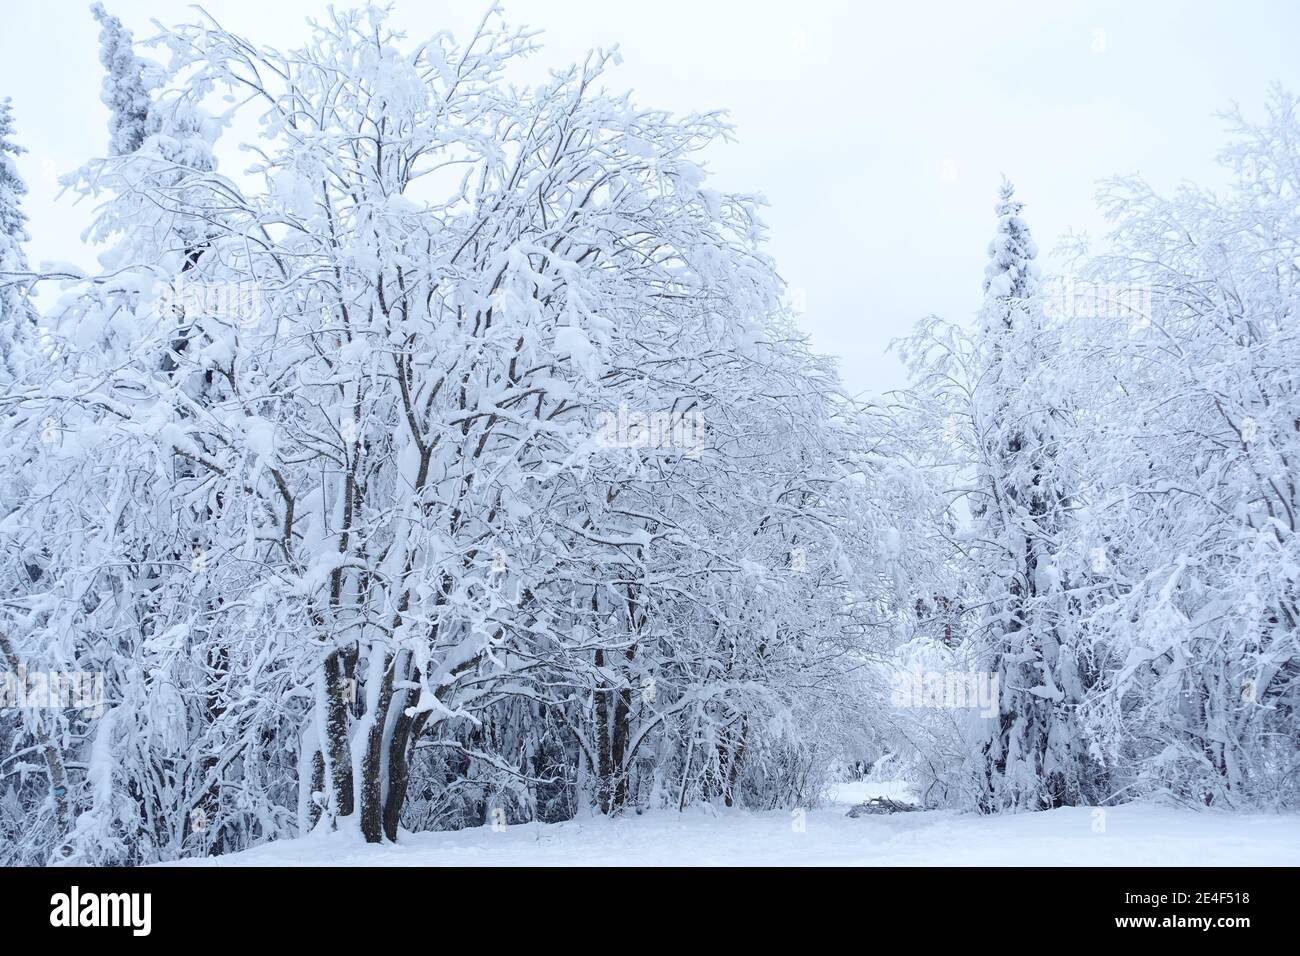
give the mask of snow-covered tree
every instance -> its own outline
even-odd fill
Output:
[[[109,150],[112,155],[126,155],[139,149],[146,137],[149,113],[151,72],[146,62],[135,53],[133,35],[117,17],[109,14],[101,3],[93,3],[89,9],[100,26],[100,60],[107,73],[101,84],[101,100],[110,111],[109,130],[110,135]]]
[[[1090,263],[1096,280],[1141,293],[1129,298],[1148,303],[1142,311],[1123,309],[1088,329],[1089,346],[1097,361],[1081,364],[1097,427],[1089,444],[1090,485],[1099,490],[1080,528],[1104,555],[1105,600],[1090,615],[1089,631],[1109,655],[1106,687],[1090,701],[1089,718],[1130,793],[1158,792],[1195,803],[1232,806],[1294,804],[1300,755],[1296,727],[1300,671],[1296,464],[1300,459],[1300,400],[1295,373],[1300,357],[1296,328],[1300,119],[1294,97],[1275,90],[1262,123],[1229,114],[1232,138],[1222,157],[1232,182],[1221,194],[1188,187],[1166,198],[1138,178],[1110,183],[1102,204],[1114,223],[1111,248]]]
[[[990,673],[1001,699],[997,718],[976,721],[951,717],[944,760],[928,762],[944,769],[931,777],[958,802],[972,802],[983,810],[1036,809],[1104,799],[1106,783],[1081,732],[1078,713],[1096,674],[1079,632],[1079,598],[1073,588],[1081,562],[1063,546],[1075,494],[1071,378],[1062,374],[1061,329],[1045,314],[1039,290],[1037,249],[1010,184],[1004,181],[996,209],[997,229],[989,246],[978,332],[974,337],[937,321],[926,322],[905,348],[917,379],[906,405],[917,429],[927,436],[936,473],[953,483],[951,530],[935,529],[952,544],[938,581],[918,582],[918,616],[944,618],[947,667]],[[975,759],[962,755],[971,749],[979,751]]]
[[[0,778],[0,834],[17,848],[56,844],[68,828],[67,776],[57,724],[38,713],[24,713],[7,705],[0,713],[0,766],[9,765],[6,775]],[[27,190],[13,159],[23,151],[13,140],[12,104],[8,98],[0,102],[0,396],[6,398],[15,390],[23,388],[39,357],[34,348],[36,341],[36,313],[28,294],[32,278],[22,246],[28,239],[21,201]],[[0,454],[0,523],[14,522],[21,502],[30,489],[24,475],[29,460],[19,448],[9,447]],[[9,601],[26,592],[26,585],[40,574],[39,561],[33,560],[35,549],[18,547],[0,555],[0,601]],[[31,660],[21,654],[8,626],[0,626],[0,667],[10,680],[25,673]],[[40,803],[45,812],[33,814],[36,820],[25,820],[32,802]],[[0,417],[14,414],[8,401],[0,402]],[[30,757],[39,757],[39,762],[27,763]]]
[[[506,27],[494,10],[464,45],[443,34],[409,48],[376,8],[334,15],[292,54],[261,47],[208,22],[165,34],[174,72],[152,95],[175,115],[199,116],[209,90],[231,89],[260,114],[259,164],[238,183],[147,135],[136,149],[88,165],[83,188],[108,195],[94,234],[115,240],[110,273],[70,285],[51,319],[51,383],[11,397],[11,438],[31,456],[32,489],[15,519],[7,554],[38,544],[44,573],[9,613],[20,647],[104,670],[112,706],[76,744],[90,770],[72,782],[73,860],[141,860],[228,849],[320,825],[358,829],[368,840],[395,839],[400,826],[480,824],[490,811],[529,816],[715,799],[767,806],[811,801],[830,754],[812,730],[848,705],[838,675],[883,629],[883,554],[871,550],[888,518],[871,497],[881,467],[827,364],[810,355],[785,313],[753,198],[710,189],[699,154],[728,130],[717,113],[676,118],[598,89],[611,56],[602,52],[526,91],[505,83],[506,68],[535,47],[531,33]],[[236,291],[244,298],[182,303],[185,335],[175,336],[177,277],[189,288]],[[76,439],[39,443],[38,421]]]
[[[1088,279],[1135,291],[1099,311],[1051,310],[1020,204],[1004,183],[975,330],[930,319],[901,348],[916,377],[909,391],[864,404],[843,395],[832,362],[810,352],[766,252],[758,197],[717,189],[702,158],[731,132],[720,113],[674,116],[607,89],[615,54],[600,51],[530,87],[511,82],[537,40],[492,8],[470,36],[409,42],[378,7],[332,13],[290,52],[232,33],[210,19],[160,32],[167,67],[139,56],[124,26],[96,4],[114,140],[72,183],[97,203],[89,238],[104,245],[96,273],[29,271],[8,104],[0,119],[0,670],[98,675],[102,696],[39,708],[0,708],[0,862],[133,863],[228,851],[320,828],[387,842],[408,831],[715,804],[762,809],[811,805],[837,764],[893,766],[930,801],[998,813],[1161,794],[1203,804],[1286,805],[1295,803],[1298,620],[1295,463],[1300,450],[1295,321],[1300,137],[1294,101],[1278,93],[1262,126],[1234,117],[1230,190],[1160,196],[1139,180],[1113,184],[1104,202],[1116,225],[1109,251],[1083,264]],[[216,132],[256,127],[251,167],[233,176],[216,164]],[[988,705],[944,699],[947,677],[991,680]],[[29,291],[39,281],[58,282],[59,299],[37,317]],[[900,700],[899,674],[939,672]],[[230,108],[220,124],[206,110],[222,96]]]
[[[979,346],[982,362],[975,391],[974,421],[981,448],[976,496],[972,498],[973,536],[981,564],[980,598],[987,602],[980,627],[1000,689],[1002,709],[985,750],[987,783],[986,808],[1036,809],[1080,802],[1091,784],[1080,764],[1082,747],[1074,717],[1082,694],[1064,569],[1058,561],[1058,539],[1067,518],[1070,488],[1059,457],[1067,412],[1060,399],[1052,345],[1038,293],[1037,250],[1010,182],[1003,182],[996,210],[998,222],[985,274]]]
[[[30,279],[23,245],[28,239],[25,224],[27,220],[21,206],[27,188],[18,172],[14,159],[24,151],[15,141],[11,101],[6,97],[0,104],[0,388],[10,385],[21,375],[25,354],[32,343],[35,315],[28,294]]]

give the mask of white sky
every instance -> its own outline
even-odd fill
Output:
[[[509,20],[546,29],[540,64],[561,67],[592,47],[619,44],[625,62],[609,76],[610,87],[632,88],[640,104],[682,111],[726,107],[738,129],[739,143],[718,150],[709,161],[722,188],[762,192],[770,200],[771,253],[805,304],[804,324],[817,350],[837,355],[850,389],[874,393],[903,384],[902,368],[884,349],[928,312],[967,320],[977,306],[995,193],[1003,171],[1016,183],[1027,220],[1045,251],[1068,229],[1101,235],[1092,200],[1097,179],[1136,171],[1167,187],[1184,178],[1212,182],[1222,126],[1214,116],[1234,99],[1256,114],[1273,80],[1300,92],[1300,5],[1293,0],[1072,2],[760,0],[516,0],[504,3]],[[12,96],[19,142],[31,151],[18,162],[29,187],[30,260],[94,261],[79,239],[91,209],[55,199],[56,177],[107,149],[107,112],[100,102],[96,26],[82,0],[6,1],[0,34],[0,96]],[[208,0],[204,7],[231,29],[275,46],[292,47],[305,35],[304,18],[325,12],[324,0]],[[477,0],[397,0],[396,22],[415,38],[447,27],[462,35],[487,6]],[[168,24],[194,18],[194,12],[175,0],[104,0],[141,39],[150,35],[152,18]]]

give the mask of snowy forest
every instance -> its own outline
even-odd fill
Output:
[[[29,261],[22,115],[0,94],[0,865],[140,865],[230,854],[273,842],[344,831],[361,843],[400,844],[414,834],[657,814],[799,813],[844,781],[901,781],[920,807],[983,817],[1134,803],[1262,814],[1300,809],[1300,102],[1280,85],[1222,118],[1222,183],[1163,190],[1131,176],[1098,187],[1109,235],[1068,243],[1068,271],[1045,270],[1033,232],[1035,196],[989,182],[985,273],[947,277],[983,292],[979,316],[928,317],[892,349],[908,367],[909,387],[866,398],[849,393],[834,359],[815,352],[768,245],[761,195],[724,191],[703,154],[736,134],[724,113],[670,114],[620,91],[617,50],[599,50],[532,87],[511,80],[516,63],[545,55],[539,34],[492,7],[471,35],[404,36],[380,7],[322,13],[299,49],[235,33],[199,9],[190,23],[139,37],[97,3],[103,102],[112,116],[101,150],[59,183],[91,211],[99,269]],[[932,311],[917,288],[915,318]]]

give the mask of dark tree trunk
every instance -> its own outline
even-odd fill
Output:
[[[404,712],[406,707],[413,705],[414,701],[403,697],[403,714],[398,716],[390,746],[388,791],[383,818],[385,836],[391,841],[396,841],[400,820],[400,816],[408,789],[410,772],[410,760],[415,744],[428,718],[427,712],[408,718]]]
[[[608,815],[612,810],[613,795],[611,787],[613,775],[611,761],[609,701],[609,692],[607,682],[602,674],[597,680],[594,703],[596,738],[598,789],[598,801],[601,812]],[[597,670],[603,672],[605,657],[603,650],[597,649],[594,660]]]
[[[730,756],[726,788],[724,795],[725,805],[730,808],[734,805],[735,791],[737,785],[741,764],[745,753],[748,727],[747,717],[742,717],[741,721],[738,741]]]
[[[610,766],[612,775],[610,812],[618,813],[627,803],[628,770],[625,765],[627,748],[630,732],[630,720],[631,696],[629,688],[625,686],[616,692],[610,748]]]
[[[383,818],[384,803],[383,799],[384,781],[382,772],[383,742],[393,695],[393,659],[385,655],[384,673],[375,710],[369,730],[361,771],[361,830],[366,841],[370,843],[382,842],[384,837]]]
[[[325,721],[327,766],[334,814],[340,817],[350,816],[354,811],[353,778],[348,737],[348,678],[345,672],[345,663],[343,653],[336,650],[326,658],[324,670],[325,680]]]

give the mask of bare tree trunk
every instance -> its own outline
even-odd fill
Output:
[[[625,686],[615,692],[612,733],[610,742],[611,796],[611,807],[609,812],[618,812],[627,804],[628,769],[625,765],[626,753],[630,732],[630,718],[631,698],[630,689]]]
[[[394,660],[390,655],[384,655],[384,673],[375,710],[371,717],[366,749],[361,766],[361,828],[365,840],[370,843],[381,843],[384,837],[383,818],[384,803],[383,799],[384,781],[382,771],[383,746],[393,694],[394,678],[393,674]]]
[[[66,834],[69,828],[68,795],[67,774],[61,750],[55,743],[53,738],[45,729],[42,723],[39,719],[36,723],[36,733],[41,745],[49,779],[60,835]],[[6,634],[0,632],[0,651],[10,669],[16,676],[19,672],[21,664],[14,646]]]
[[[730,755],[730,760],[726,788],[724,795],[725,805],[730,808],[734,805],[735,789],[737,784],[741,765],[745,753],[748,728],[748,718],[742,715],[738,743]]]
[[[353,779],[348,736],[348,685],[342,651],[335,650],[326,659],[324,668],[325,688],[325,754],[334,812],[339,817],[349,817],[354,811]]]
[[[689,742],[684,764],[679,792],[678,808],[679,813],[684,810],[691,768],[695,747],[695,728],[692,727],[691,737]]]
[[[613,800],[612,785],[613,770],[611,760],[609,701],[608,684],[602,673],[597,682],[594,704],[595,713],[598,789],[598,800],[601,813],[607,814],[611,813]],[[605,660],[604,651],[598,649],[595,653],[595,665],[598,671],[603,671]]]
[[[404,804],[409,782],[411,753],[429,717],[428,711],[409,718],[403,712],[399,717],[390,745],[388,794],[385,803],[383,820],[385,836],[391,841],[395,841],[397,837],[401,811]],[[403,708],[414,704],[414,700],[404,701]]]

